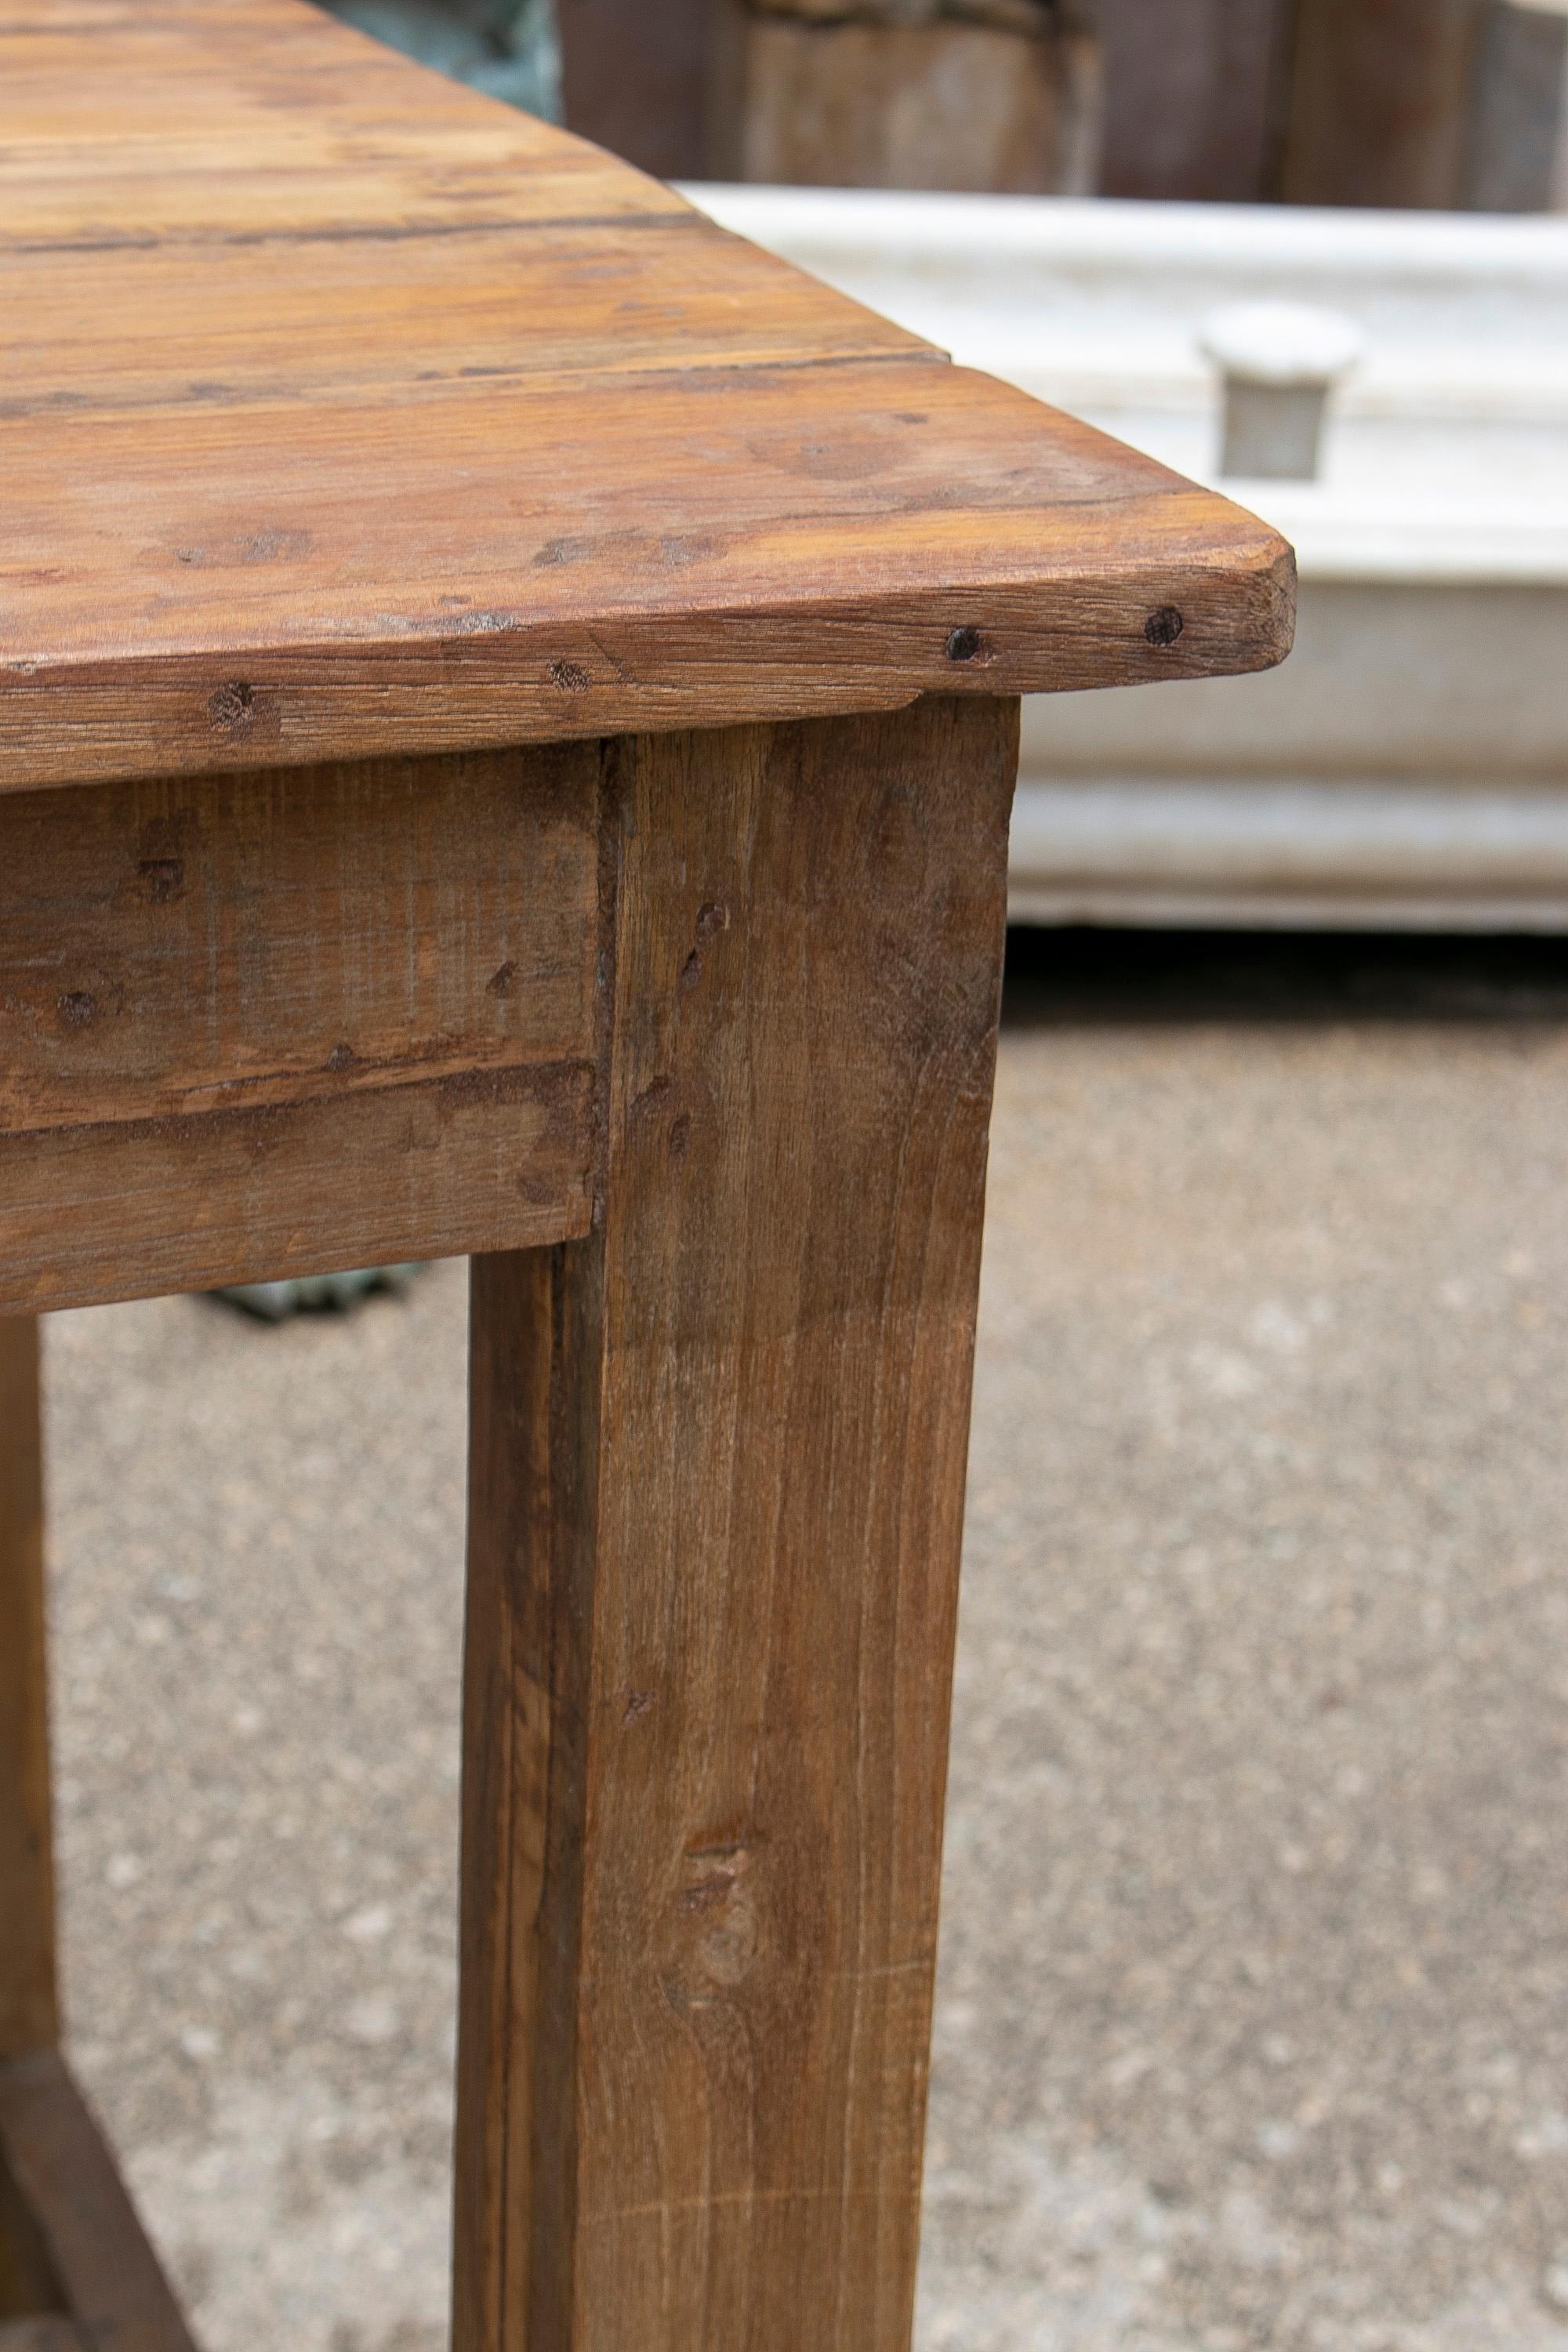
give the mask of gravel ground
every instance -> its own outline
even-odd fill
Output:
[[[1560,951],[1032,941],[1011,975],[996,1116],[952,1794],[920,2345],[935,2352],[1568,2352],[1568,1581],[1562,1570],[1568,1349],[1568,972]],[[68,1990],[78,2058],[212,2352],[437,2352],[444,2342],[460,1583],[464,1278],[444,1265],[404,1301],[263,1330],[205,1301],[174,1300],[56,1318],[47,1333]]]

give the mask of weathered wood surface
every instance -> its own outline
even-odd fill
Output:
[[[1100,82],[1095,41],[1032,0],[990,0],[990,6],[911,22],[909,14],[781,0],[721,0],[716,9],[710,169],[713,177],[786,184],[1079,194],[1094,192],[1100,163]]]
[[[0,2062],[53,2044],[58,2035],[43,1549],[43,1504],[38,1331],[33,1318],[0,1317]]]
[[[578,745],[224,778],[132,782],[17,796],[5,803],[0,878],[0,986],[7,1048],[0,1080],[0,1305],[20,1309],[561,1238],[587,1229],[593,1151],[601,749]]]
[[[708,223],[664,187],[374,46],[295,0],[0,0],[0,787],[249,767],[901,705],[921,690],[1002,693],[1204,674],[1276,660],[1289,633],[1289,557],[1271,530],[1121,447],[942,356]]]
[[[524,1070],[419,1084],[367,1095],[330,1091],[318,1103],[216,1112],[200,1120],[162,1120],[0,1138],[0,1312],[36,1311],[470,1253],[510,1236],[509,1246],[537,1246],[588,1223],[586,1166],[591,1149],[591,1087],[585,1076]]]
[[[458,2352],[906,2352],[913,2295],[949,1701],[983,1192],[1002,948],[1016,706],[937,699],[897,718],[632,741],[619,751],[604,1197],[594,1236],[552,1253],[485,1259],[475,1266],[455,2341]]]
[[[121,2179],[114,2159],[62,2058],[45,2052],[0,2066],[0,2161],[38,2233],[68,2315],[95,2352],[195,2352],[195,2347]]]

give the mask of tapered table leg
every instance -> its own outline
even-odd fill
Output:
[[[580,1244],[475,1262],[456,2270],[456,2352],[905,2352],[912,2316],[950,1690],[984,1172],[1004,928],[1006,828],[1016,752],[1016,704],[930,701],[893,717],[630,740],[611,751],[605,828],[605,1152],[596,1231]]]
[[[55,1933],[45,1651],[38,1325],[34,1318],[0,1318],[0,2062],[54,2044],[58,2030],[55,1967]]]

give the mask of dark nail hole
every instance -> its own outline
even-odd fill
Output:
[[[176,902],[183,895],[183,860],[178,857],[148,857],[138,862],[137,874],[142,895],[154,905]]]
[[[1163,647],[1173,645],[1184,632],[1184,621],[1182,613],[1174,606],[1163,606],[1150,614],[1144,625],[1144,635],[1151,645]]]
[[[949,659],[957,662],[966,662],[973,659],[981,649],[982,638],[978,629],[968,625],[956,628],[951,633],[946,645],[946,653]]]

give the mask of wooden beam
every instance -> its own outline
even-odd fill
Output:
[[[606,1172],[591,1239],[475,1265],[456,2224],[456,2352],[907,2352],[914,2292],[951,1670],[1017,706],[932,700],[898,717],[641,740],[623,747],[616,784]]]
[[[20,2198],[46,2253],[68,2315],[96,2352],[195,2352],[195,2347],[121,2180],[113,2157],[61,2057],[42,2052],[0,2067],[0,2163]],[[36,2352],[57,2352],[47,2336]],[[75,2352],[67,2337],[59,2352]]]
[[[0,1308],[43,1307],[562,1238],[586,1229],[591,1164],[600,748],[342,763],[301,772],[111,785],[20,795],[9,807],[0,898],[0,982],[9,1048],[0,1083]]]
[[[0,1318],[0,2062],[53,2044],[58,2034],[47,1681],[38,1327],[33,1318]]]

